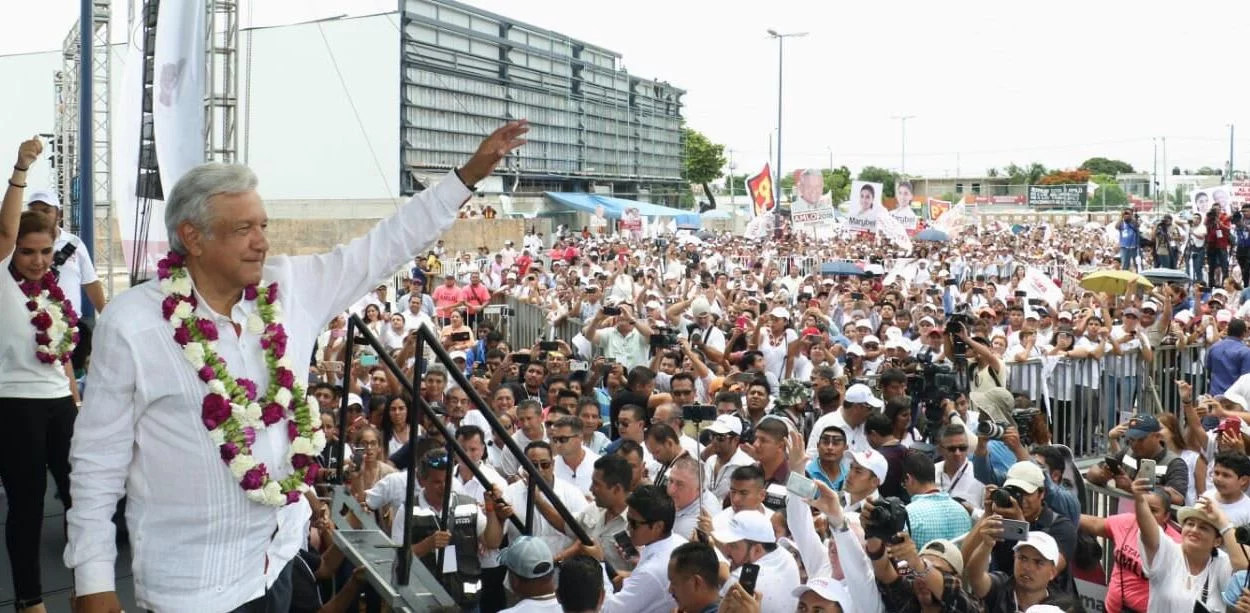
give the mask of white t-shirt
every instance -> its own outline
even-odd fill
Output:
[[[780,344],[774,345],[771,330],[765,330],[761,335],[759,350],[763,355],[765,364],[765,370],[780,380],[784,378],[784,366],[790,343],[798,339],[798,333],[792,329],[786,329],[784,333],[784,340],[780,340]]]
[[[1167,536],[1160,526],[1158,535],[1159,546],[1154,556],[1143,569],[1149,581],[1150,597],[1147,613],[1174,613],[1193,610],[1206,585],[1207,597],[1203,603],[1211,613],[1217,613],[1227,611],[1221,594],[1230,580],[1233,570],[1228,556],[1222,550],[1197,577],[1190,575],[1180,545]],[[1138,546],[1144,557],[1145,548],[1138,536]]]
[[[504,610],[500,613],[538,613],[543,612],[562,613],[563,609],[553,594],[549,597],[545,597],[538,599],[526,599],[519,602],[513,607]]]
[[[584,493],[588,498],[592,480],[593,466],[600,456],[583,445],[583,451],[585,455],[575,471],[569,467],[562,456],[556,455],[554,468],[556,477],[572,484]]]
[[[74,252],[59,269],[58,283],[64,291],[76,313],[82,314],[82,296],[81,287],[99,281],[98,277],[89,253],[87,249],[79,237],[63,230],[59,234],[54,245],[54,253],[58,252],[68,244],[73,244],[75,248]]]
[[[1214,488],[1210,488],[1203,496],[1218,503],[1229,520],[1231,525],[1236,526],[1240,526],[1250,524],[1250,497],[1243,492],[1239,500],[1231,504],[1222,502],[1218,493]]]
[[[0,268],[6,270],[0,274],[0,332],[0,369],[0,396],[18,398],[54,399],[71,396],[69,384],[62,366],[44,364],[35,357],[36,347],[35,337],[36,333],[26,306],[27,299],[7,269],[12,259],[11,255],[0,261]],[[78,292],[64,291],[67,296]]]

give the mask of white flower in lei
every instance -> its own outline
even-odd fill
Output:
[[[325,434],[321,432],[318,414],[312,409],[286,355],[287,335],[281,322],[277,283],[244,289],[244,300],[255,300],[257,310],[247,318],[247,332],[260,335],[269,377],[268,387],[262,394],[254,381],[234,378],[216,349],[217,330],[213,321],[195,316],[196,299],[192,294],[192,284],[181,255],[171,253],[158,263],[159,286],[165,296],[160,308],[174,330],[173,338],[207,389],[201,408],[201,419],[228,470],[252,502],[277,507],[296,503],[315,481],[319,469],[315,458],[325,447]],[[251,447],[260,431],[283,423],[292,446],[287,456],[294,471],[280,479],[270,478],[269,467],[253,458]]]

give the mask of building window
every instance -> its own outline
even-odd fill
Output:
[[[955,186],[955,193],[960,193],[960,194],[964,192],[964,184],[962,183],[956,183]]]
[[[972,183],[971,187],[973,195],[981,195],[981,183]]]

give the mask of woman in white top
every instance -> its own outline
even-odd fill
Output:
[[[1150,599],[1147,613],[1170,613],[1199,610],[1221,612],[1227,610],[1221,596],[1234,571],[1247,569],[1247,560],[1235,537],[1232,525],[1219,506],[1202,496],[1195,507],[1181,507],[1177,514],[1181,527],[1181,542],[1177,543],[1168,538],[1153,516],[1146,498],[1153,488],[1150,480],[1143,478],[1133,482],[1134,507],[1139,529],[1139,548],[1141,552],[1144,572],[1149,581]],[[1199,603],[1206,608],[1195,608]]]
[[[775,307],[769,313],[767,318],[762,317],[756,329],[754,341],[759,351],[763,354],[765,365],[765,371],[772,373],[777,380],[784,378],[787,364],[790,360],[789,353],[789,345],[799,339],[796,331],[789,327],[789,312],[782,307]]]
[[[391,355],[395,355],[403,349],[405,338],[406,340],[408,328],[406,319],[404,315],[400,313],[394,313],[389,316],[389,324],[383,329],[379,340],[383,343],[384,346]]]
[[[22,212],[26,171],[43,149],[38,139],[23,142],[0,209],[0,260],[8,274],[0,273],[0,381],[0,412],[5,418],[3,443],[0,447],[0,474],[7,499],[6,542],[11,564],[16,610],[44,612],[41,595],[40,548],[47,474],[50,470],[62,500],[69,507],[69,450],[78,398],[69,355],[77,341],[77,318],[51,273],[55,230],[54,219],[40,212]]]
[[[381,309],[375,304],[372,303],[367,305],[364,311],[364,321],[366,325],[375,336],[381,335],[386,324],[386,320],[383,315]]]

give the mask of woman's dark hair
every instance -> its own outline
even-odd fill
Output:
[[[374,410],[381,410],[380,430],[382,434],[382,445],[387,445],[394,436],[395,429],[397,425],[391,421],[390,412],[391,405],[396,401],[402,401],[406,409],[408,423],[412,423],[412,404],[404,394],[387,398],[384,405],[379,407],[370,407]],[[374,403],[371,398],[371,405]]]
[[[34,211],[25,211],[21,213],[19,224],[17,237],[19,240],[27,234],[32,233],[46,233],[51,236],[55,234],[55,221],[48,216],[42,213]]]
[[[866,191],[871,195],[875,196],[875,188],[870,184],[863,184],[860,189],[861,193]]]

